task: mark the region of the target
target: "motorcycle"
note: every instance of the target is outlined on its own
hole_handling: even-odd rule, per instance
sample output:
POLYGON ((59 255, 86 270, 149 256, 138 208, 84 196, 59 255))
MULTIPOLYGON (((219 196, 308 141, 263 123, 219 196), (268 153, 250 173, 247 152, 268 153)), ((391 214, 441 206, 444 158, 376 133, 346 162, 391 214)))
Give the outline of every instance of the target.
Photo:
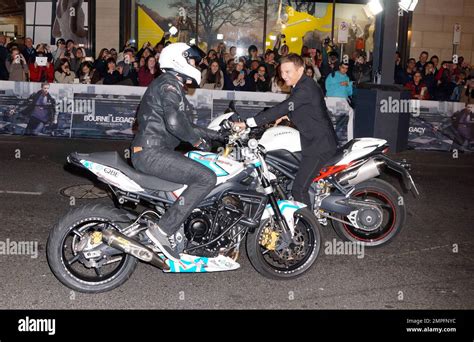
MULTIPOLYGON (((239 143, 244 147, 245 157, 238 161, 211 152, 193 151, 186 153, 187 157, 215 171, 218 180, 215 188, 191 214, 181 226, 176 236, 180 257, 179 261, 170 260, 150 241, 144 232, 155 223, 178 198, 186 186, 141 173, 131 167, 115 152, 105 152, 86 154, 74 152, 67 157, 68 162, 95 174, 98 180, 106 184, 116 200, 116 206, 100 204, 89 204, 71 210, 59 220, 50 233, 47 245, 47 260, 52 271, 58 280, 68 287, 81 292, 96 293, 112 290, 125 282, 135 270, 138 260, 155 266, 168 273, 232 271, 240 267, 237 261, 244 244, 249 259, 254 268, 264 276, 273 279, 291 279, 306 273, 317 259, 321 245, 321 234, 318 221, 304 204, 285 199, 277 199, 270 181, 272 177, 259 145, 253 138, 239 143), (139 205, 145 206, 143 210, 139 210, 139 205)), ((232 132, 236 144, 239 140, 239 133, 232 132)))
MULTIPOLYGON (((381 246, 391 241, 402 230, 406 217, 406 208, 403 197, 395 187, 379 177, 386 167, 401 175, 406 190, 412 190, 417 196, 419 193, 409 171, 411 166, 405 161, 397 162, 386 156, 389 147, 386 140, 374 138, 358 138, 350 141, 338 149, 337 153, 325 163, 314 180, 309 190, 314 214, 321 225, 327 226, 329 221, 341 239, 361 244, 367 247, 381 246)), ((279 199, 292 199, 291 188, 302 158, 299 133, 296 129, 286 126, 275 126, 268 128, 247 129, 240 139, 234 141, 224 149, 223 155, 239 160, 240 141, 250 138, 256 139, 261 147, 269 170, 274 176, 271 182, 275 188, 279 199)), ((228 111, 212 120, 208 128, 216 130, 222 122, 241 120, 233 102, 231 102, 228 111)))

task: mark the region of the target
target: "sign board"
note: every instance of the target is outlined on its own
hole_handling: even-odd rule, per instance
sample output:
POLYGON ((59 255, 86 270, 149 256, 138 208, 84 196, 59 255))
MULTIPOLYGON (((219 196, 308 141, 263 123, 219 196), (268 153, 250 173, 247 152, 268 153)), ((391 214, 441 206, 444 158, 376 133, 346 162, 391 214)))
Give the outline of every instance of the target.
POLYGON ((349 26, 348 23, 343 21, 339 24, 338 35, 338 43, 342 43, 344 44, 348 42, 348 30, 349 26))
POLYGON ((458 45, 460 44, 461 36, 461 25, 456 23, 454 26, 453 44, 454 45, 458 45))

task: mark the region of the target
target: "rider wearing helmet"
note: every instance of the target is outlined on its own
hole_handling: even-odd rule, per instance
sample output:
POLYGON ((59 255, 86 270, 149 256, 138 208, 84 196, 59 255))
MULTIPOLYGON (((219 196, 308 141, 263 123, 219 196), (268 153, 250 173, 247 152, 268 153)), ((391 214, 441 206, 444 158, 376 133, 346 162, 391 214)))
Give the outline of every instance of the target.
POLYGON ((138 131, 132 143, 132 162, 134 167, 141 172, 172 182, 187 185, 186 189, 161 218, 158 223, 150 226, 145 233, 149 238, 168 258, 176 260, 180 258, 175 246, 183 237, 177 232, 184 221, 214 187, 216 183, 216 174, 208 168, 184 156, 174 149, 182 142, 188 142, 198 149, 205 150, 210 150, 209 140, 220 140, 221 136, 216 132, 194 125, 191 120, 190 111, 191 106, 185 97, 184 84, 191 84, 198 86, 201 80, 201 72, 196 68, 203 56, 202 51, 194 46, 190 46, 184 43, 175 43, 164 48, 158 60, 163 73, 149 85, 141 101, 137 115, 138 131))

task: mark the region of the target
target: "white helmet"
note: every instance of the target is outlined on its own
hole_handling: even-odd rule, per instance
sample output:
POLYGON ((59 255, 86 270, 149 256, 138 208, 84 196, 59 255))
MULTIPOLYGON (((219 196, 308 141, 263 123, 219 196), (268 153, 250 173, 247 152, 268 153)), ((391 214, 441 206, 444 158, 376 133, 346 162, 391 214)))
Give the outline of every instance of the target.
POLYGON ((185 43, 173 43, 164 48, 161 53, 159 59, 160 68, 166 71, 170 71, 176 73, 176 75, 182 77, 185 83, 191 81, 194 86, 199 86, 201 79, 201 72, 197 67, 205 54, 195 45, 190 46, 185 43), (195 66, 189 63, 192 58, 195 66))

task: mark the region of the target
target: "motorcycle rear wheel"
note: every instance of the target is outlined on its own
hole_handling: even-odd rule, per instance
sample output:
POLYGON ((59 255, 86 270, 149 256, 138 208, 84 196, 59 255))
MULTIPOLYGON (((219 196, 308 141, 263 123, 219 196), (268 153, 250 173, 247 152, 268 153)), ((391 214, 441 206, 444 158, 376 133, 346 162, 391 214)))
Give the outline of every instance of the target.
MULTIPOLYGON (((346 241, 350 241, 360 243, 367 247, 376 247, 384 245, 392 241, 395 236, 400 232, 405 223, 406 217, 406 206, 401 195, 396 188, 389 183, 380 179, 375 178, 356 185, 354 191, 351 195, 352 198, 375 201, 381 206, 384 217, 381 226, 375 231, 369 232, 335 220, 331 220, 333 227, 340 238, 346 241)), ((348 222, 347 217, 338 214, 337 218, 348 222)))
POLYGON ((51 270, 55 276, 61 283, 75 291, 87 293, 98 293, 112 290, 127 281, 137 266, 137 258, 118 251, 113 257, 117 260, 101 267, 86 267, 80 253, 74 252, 74 243, 78 243, 78 239, 88 232, 99 231, 109 225, 118 229, 126 227, 130 219, 123 211, 111 206, 100 204, 89 204, 71 210, 60 219, 50 233, 47 244, 47 259, 51 270))

